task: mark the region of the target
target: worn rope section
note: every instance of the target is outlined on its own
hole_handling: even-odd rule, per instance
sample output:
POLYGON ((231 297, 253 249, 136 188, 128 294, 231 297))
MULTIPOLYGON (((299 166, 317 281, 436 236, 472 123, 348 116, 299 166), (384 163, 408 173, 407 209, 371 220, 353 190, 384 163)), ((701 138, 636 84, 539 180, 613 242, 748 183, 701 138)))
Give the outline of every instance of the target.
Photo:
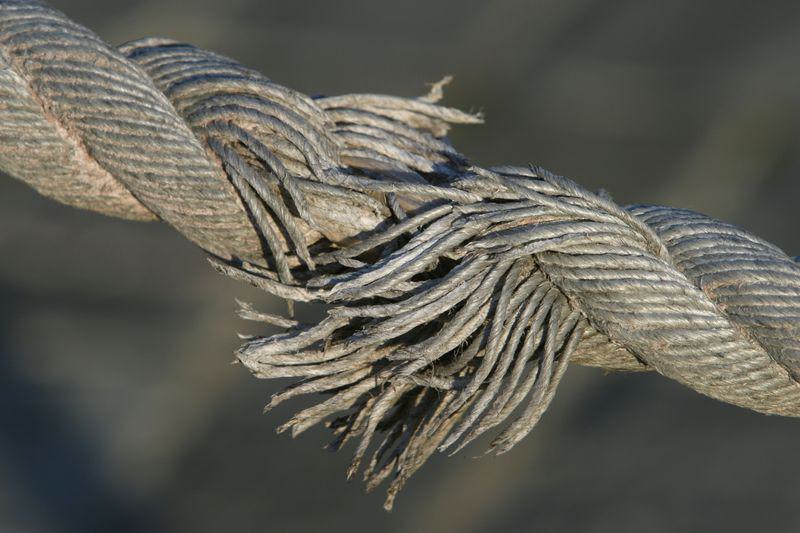
POLYGON ((295 384, 274 395, 267 408, 303 394, 324 393, 323 401, 298 413, 279 429, 296 435, 324 421, 334 433, 333 449, 357 440, 350 478, 361 469, 369 490, 391 477, 387 508, 403 484, 435 450, 456 451, 488 431, 496 432, 489 451, 505 453, 531 430, 548 407, 569 362, 617 370, 654 370, 713 398, 769 414, 800 416, 800 267, 777 247, 734 227, 696 213, 664 207, 619 207, 609 198, 538 168, 501 167, 489 169, 474 166, 445 139, 450 124, 478 123, 481 117, 437 105, 445 80, 420 99, 366 94, 311 98, 280 85, 230 59, 189 45, 162 39, 143 39, 112 50, 91 32, 37 1, 0 0, 0 167, 50 197, 71 205, 134 220, 162 219, 209 252, 215 269, 289 301, 325 303, 327 316, 314 325, 261 312, 243 303, 240 316, 284 330, 273 335, 247 338, 236 357, 259 378, 298 378, 295 384))

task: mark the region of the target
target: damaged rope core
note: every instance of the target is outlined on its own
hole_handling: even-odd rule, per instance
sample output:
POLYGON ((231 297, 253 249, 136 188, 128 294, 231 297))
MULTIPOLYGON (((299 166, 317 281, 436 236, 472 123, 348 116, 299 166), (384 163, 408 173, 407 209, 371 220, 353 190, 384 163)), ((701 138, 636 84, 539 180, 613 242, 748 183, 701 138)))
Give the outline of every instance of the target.
POLYGON ((404 483, 436 449, 455 452, 489 430, 497 431, 489 451, 504 453, 530 432, 551 402, 569 362, 617 370, 653 370, 716 399, 769 414, 800 416, 800 267, 775 246, 737 228, 694 212, 658 206, 622 206, 538 167, 475 167, 444 138, 451 124, 479 123, 481 117, 438 105, 445 79, 420 99, 364 94, 309 98, 215 53, 165 39, 142 39, 114 49, 60 13, 35 0, 0 0, 0 168, 46 195, 69 205, 135 220, 162 219, 210 253, 216 270, 290 301, 325 303, 328 316, 314 325, 264 313, 242 303, 240 316, 284 329, 283 333, 246 339, 236 357, 259 378, 298 378, 295 384, 274 395, 267 408, 303 394, 324 393, 325 397, 278 428, 296 435, 322 421, 334 432, 333 449, 357 439, 350 477, 362 469, 369 490, 391 477, 387 508, 404 483))

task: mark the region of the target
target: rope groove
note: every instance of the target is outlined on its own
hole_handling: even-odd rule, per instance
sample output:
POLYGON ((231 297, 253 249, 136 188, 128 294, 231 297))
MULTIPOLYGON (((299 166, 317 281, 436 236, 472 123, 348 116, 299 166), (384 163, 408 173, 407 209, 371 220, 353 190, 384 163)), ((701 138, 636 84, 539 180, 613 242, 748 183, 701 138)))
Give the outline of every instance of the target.
POLYGON ((268 314, 241 303, 241 317, 281 328, 281 334, 246 338, 236 358, 259 378, 299 378, 272 398, 266 409, 301 395, 325 392, 325 400, 302 411, 278 429, 296 435, 323 421, 332 429, 334 450, 357 439, 349 477, 362 470, 369 491, 391 477, 386 506, 390 508, 399 489, 436 449, 454 453, 489 430, 499 431, 488 451, 504 453, 531 431, 548 407, 570 362, 616 370, 654 370, 710 397, 768 414, 800 416, 800 267, 775 246, 734 227, 693 212, 658 206, 621 206, 541 168, 475 167, 445 139, 450 125, 479 123, 481 117, 437 105, 447 78, 418 99, 365 94, 309 98, 217 54, 165 39, 141 39, 112 50, 88 30, 36 0, 0 0, 0 167, 47 196, 73 206, 135 220, 162 219, 213 255, 210 262, 218 271, 293 302, 318 302, 327 305, 327 316, 314 325, 268 314))

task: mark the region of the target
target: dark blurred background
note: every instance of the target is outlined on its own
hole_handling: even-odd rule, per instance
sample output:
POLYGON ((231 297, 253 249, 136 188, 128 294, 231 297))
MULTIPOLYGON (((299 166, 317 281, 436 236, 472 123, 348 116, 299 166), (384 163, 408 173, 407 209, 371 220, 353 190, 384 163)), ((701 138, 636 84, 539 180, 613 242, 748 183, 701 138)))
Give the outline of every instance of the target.
MULTIPOLYGON (((9 177, 0 180, 0 531, 479 531, 797 531, 800 526, 800 421, 760 415, 718 403, 655 375, 606 375, 594 369, 571 368, 549 412, 530 437, 503 458, 474 459, 483 449, 474 446, 454 458, 436 457, 408 484, 391 515, 381 511, 382 493, 363 495, 363 485, 343 481, 349 453, 331 454, 321 449, 328 436, 322 428, 294 440, 272 432, 299 404, 262 416, 261 407, 280 384, 260 381, 232 363, 237 331, 257 333, 257 328, 235 318, 235 296, 278 311, 280 302, 213 273, 201 253, 165 225, 122 222, 58 205, 9 177)), ((286 85, 312 94, 369 91, 414 96, 445 74, 456 76, 444 103, 486 112, 486 125, 455 130, 454 143, 481 165, 538 163, 594 189, 606 188, 619 203, 666 203, 696 209, 743 226, 796 254, 800 253, 797 200, 800 189, 800 1, 644 0, 349 1, 331 2, 232 0, 176 1, 53 0, 53 4, 115 44, 150 34, 182 39, 229 55, 286 85)))

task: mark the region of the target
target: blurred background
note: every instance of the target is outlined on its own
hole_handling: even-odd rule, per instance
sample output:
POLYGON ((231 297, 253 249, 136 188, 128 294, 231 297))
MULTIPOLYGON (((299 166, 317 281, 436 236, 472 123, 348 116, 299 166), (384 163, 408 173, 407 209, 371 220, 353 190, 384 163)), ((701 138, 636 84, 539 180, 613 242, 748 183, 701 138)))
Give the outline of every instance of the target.
MULTIPOLYGON (((546 417, 523 443, 503 457, 478 459, 480 444, 452 458, 436 457, 408 484, 390 515, 381 510, 383 492, 365 496, 362 485, 344 481, 350 451, 334 455, 321 448, 329 437, 323 427, 293 440, 272 430, 303 402, 261 416, 261 407, 281 384, 257 380, 232 363, 237 331, 257 333, 259 329, 234 317, 235 296, 278 311, 279 301, 213 273, 202 253, 164 225, 124 222, 58 205, 5 175, 0 179, 0 530, 12 532, 87 531, 710 531, 797 531, 800 526, 800 421, 763 416, 710 400, 656 375, 608 375, 593 369, 571 367, 546 417)), ((617 0, 376 1, 138 0, 52 0, 52 4, 114 44, 151 34, 180 39, 229 55, 288 86, 310 93, 381 92, 410 96, 425 93, 427 83, 453 73, 445 104, 486 112, 486 125, 454 130, 453 142, 480 165, 538 163, 594 189, 606 188, 619 203, 663 203, 692 208, 737 224, 800 255, 797 200, 800 190, 800 1, 617 0)))

